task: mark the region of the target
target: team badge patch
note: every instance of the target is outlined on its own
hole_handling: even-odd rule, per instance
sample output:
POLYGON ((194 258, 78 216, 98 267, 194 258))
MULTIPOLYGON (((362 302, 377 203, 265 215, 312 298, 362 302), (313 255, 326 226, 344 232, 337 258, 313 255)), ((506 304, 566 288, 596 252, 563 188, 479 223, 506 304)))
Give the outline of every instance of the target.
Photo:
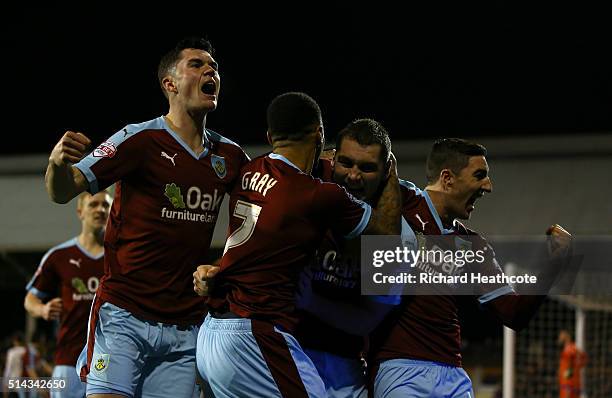
POLYGON ((92 366, 95 371, 99 373, 103 372, 108 368, 109 364, 109 354, 102 354, 95 356, 92 362, 92 366))
POLYGON ((219 178, 224 178, 226 175, 227 169, 226 171, 225 159, 222 157, 215 155, 211 155, 211 163, 213 168, 215 172, 219 178))
POLYGON ((114 157, 117 151, 116 148, 112 142, 108 141, 106 141, 99 145, 93 152, 93 156, 96 157, 105 157, 110 158, 114 157))
POLYGON ((464 239, 458 238, 460 237, 455 237, 455 240, 456 250, 463 251, 472 249, 472 244, 471 242, 464 239))

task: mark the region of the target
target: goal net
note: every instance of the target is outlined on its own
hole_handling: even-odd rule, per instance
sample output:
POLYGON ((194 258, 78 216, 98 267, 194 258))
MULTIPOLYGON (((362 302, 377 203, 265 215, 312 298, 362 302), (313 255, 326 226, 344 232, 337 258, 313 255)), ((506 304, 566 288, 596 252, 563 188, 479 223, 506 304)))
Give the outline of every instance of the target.
POLYGON ((582 371, 582 398, 612 398, 612 296, 574 296, 565 295, 548 297, 527 327, 517 334, 506 328, 504 335, 504 384, 504 398, 559 398, 558 370, 562 346, 557 342, 560 330, 567 330, 573 333, 577 347, 587 354, 587 362, 582 371))

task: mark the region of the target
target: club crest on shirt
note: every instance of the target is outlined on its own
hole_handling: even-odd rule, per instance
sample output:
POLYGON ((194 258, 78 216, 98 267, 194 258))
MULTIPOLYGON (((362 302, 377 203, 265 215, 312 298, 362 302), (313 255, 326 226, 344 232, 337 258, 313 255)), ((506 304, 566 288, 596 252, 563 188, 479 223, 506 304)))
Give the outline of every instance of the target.
POLYGON ((100 354, 93 358, 92 365, 93 369, 99 373, 105 372, 108 367, 109 363, 109 354, 100 354))
POLYGON ((110 158, 114 157, 117 151, 116 148, 112 142, 108 141, 106 141, 99 145, 93 152, 93 156, 96 157, 105 157, 110 158))
POLYGON ((227 172, 225 163, 225 159, 223 157, 215 155, 211 155, 211 163, 214 170, 217 175, 221 179, 225 177, 227 172))
POLYGON ((463 251, 472 249, 472 244, 471 242, 466 240, 459 237, 455 237, 455 240, 456 250, 463 251))

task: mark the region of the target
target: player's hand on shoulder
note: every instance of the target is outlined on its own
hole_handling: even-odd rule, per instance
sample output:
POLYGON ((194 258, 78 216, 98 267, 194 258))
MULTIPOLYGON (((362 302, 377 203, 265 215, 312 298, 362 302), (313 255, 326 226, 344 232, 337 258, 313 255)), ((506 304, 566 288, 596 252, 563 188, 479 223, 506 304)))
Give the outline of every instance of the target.
POLYGON ((53 320, 59 320, 63 309, 62 298, 57 297, 50 300, 45 304, 44 304, 42 316, 46 321, 53 320))
POLYGON ((220 267, 215 265, 207 265, 199 265, 196 270, 193 274, 193 278, 194 290, 199 296, 208 296, 212 288, 213 279, 220 269, 220 267))
POLYGON ((572 237, 570 233, 558 224, 554 224, 547 229, 546 233, 548 236, 548 244, 549 254, 553 257, 560 257, 568 255, 571 245, 572 241, 572 237))
POLYGON ((331 160, 333 160, 335 156, 336 152, 336 148, 332 148, 330 149, 323 150, 320 156, 320 159, 331 160))
POLYGON ((50 162, 58 166, 63 166, 72 163, 76 163, 82 159, 87 154, 91 144, 91 140, 86 136, 80 132, 66 131, 66 132, 54 147, 49 158, 50 162))

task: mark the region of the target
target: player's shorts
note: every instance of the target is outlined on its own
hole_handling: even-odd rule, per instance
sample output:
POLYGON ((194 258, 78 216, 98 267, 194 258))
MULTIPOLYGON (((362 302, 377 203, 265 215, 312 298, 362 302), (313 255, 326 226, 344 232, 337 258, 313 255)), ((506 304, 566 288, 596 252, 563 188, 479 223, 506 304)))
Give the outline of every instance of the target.
POLYGON ((368 394, 366 386, 366 382, 363 365, 359 359, 352 359, 317 350, 305 349, 303 350, 313 362, 317 370, 325 385, 326 393, 329 398, 367 398, 368 394))
POLYGON ((391 359, 381 363, 375 378, 374 393, 374 398, 397 398, 401 397, 422 398, 475 398, 470 378, 462 368, 436 362, 405 359, 391 359))
POLYGON ((94 333, 88 330, 88 341, 77 362, 77 368, 80 372, 81 379, 87 382, 86 394, 117 394, 129 396, 164 397, 191 397, 200 394, 196 384, 195 352, 198 329, 196 325, 185 327, 138 319, 128 311, 107 302, 101 303, 96 300, 93 304, 88 328, 95 327, 94 333))
POLYGON ((312 362, 303 351, 295 338, 267 322, 242 318, 232 319, 220 319, 207 315, 198 336, 197 366, 201 376, 209 385, 216 398, 255 397, 269 398, 276 397, 325 397, 325 387, 312 362))
POLYGON ((62 365, 58 365, 54 367, 52 374, 52 378, 65 380, 65 386, 61 389, 50 389, 50 398, 85 398, 86 384, 81 381, 74 366, 62 365))

